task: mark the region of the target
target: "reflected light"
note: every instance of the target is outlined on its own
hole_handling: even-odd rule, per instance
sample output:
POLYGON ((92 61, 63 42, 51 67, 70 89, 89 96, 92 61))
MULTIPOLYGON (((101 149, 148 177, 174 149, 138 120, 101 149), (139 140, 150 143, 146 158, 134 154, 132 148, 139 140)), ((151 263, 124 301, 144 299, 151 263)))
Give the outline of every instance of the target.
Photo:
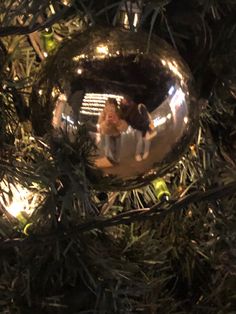
POLYGON ((78 67, 77 72, 80 76, 83 72, 83 69, 82 68, 79 68, 78 67))
POLYGON ((171 95, 174 93, 175 90, 175 87, 173 86, 169 89, 168 94, 171 95))
POLYGON ((96 47, 96 52, 99 54, 108 55, 109 52, 108 47, 107 45, 100 45, 96 47))
POLYGON ((189 120, 187 116, 185 116, 184 119, 184 123, 187 124, 189 120))
POLYGON ((172 115, 170 114, 172 113, 170 113, 166 116, 168 120, 170 120, 172 115))
POLYGON ((65 94, 61 94, 58 98, 58 100, 63 101, 67 101, 67 98, 65 94))
POLYGON ((179 72, 178 66, 175 61, 174 63, 173 61, 173 63, 169 61, 167 61, 167 64, 170 70, 177 76, 182 80, 183 80, 183 76, 180 71, 179 72))
POLYGON ((62 3, 67 6, 71 5, 70 4, 70 1, 68 0, 62 0, 62 3))
POLYGON ((139 17, 138 13, 135 13, 134 17, 133 26, 136 27, 138 23, 139 19, 139 17))
POLYGON ((191 210, 190 209, 187 213, 188 218, 189 216, 191 219, 193 215, 191 210))
POLYGON ((53 112, 53 116, 52 123, 53 127, 58 128, 60 128, 61 125, 62 115, 65 108, 67 98, 65 94, 61 94, 58 98, 55 108, 53 112))
POLYGON ((154 127, 160 126, 161 125, 165 123, 166 123, 167 119, 166 117, 161 117, 163 118, 158 117, 153 120, 154 127))
POLYGON ((209 211, 212 215, 213 214, 213 210, 210 208, 209 207, 209 211))
POLYGON ((53 15, 56 13, 54 8, 52 4, 50 4, 49 7, 53 15))
POLYGON ((185 100, 185 95, 182 89, 180 88, 178 89, 177 89, 170 102, 169 105, 174 116, 175 116, 176 112, 176 108, 182 104, 185 100))
POLYGON ((166 61, 163 59, 161 59, 162 64, 165 66, 166 65, 166 61))
MULTIPOLYGON (((140 18, 140 13, 139 15, 136 11, 136 13, 134 13, 133 20, 133 27, 136 28, 140 19, 139 16, 140 18)), ((129 29, 130 27, 130 25, 128 15, 129 14, 125 13, 124 18, 123 24, 126 29, 129 29)))
POLYGON ((62 114, 62 120, 66 121, 67 122, 70 124, 74 125, 74 121, 72 120, 70 116, 66 115, 63 113, 62 114))
POLYGON ((84 54, 79 54, 81 55, 74 56, 72 59, 72 60, 77 62, 78 61, 81 59, 85 59, 86 57, 86 55, 84 54))
POLYGON ((110 94, 89 93, 86 93, 83 100, 80 113, 84 115, 87 115, 98 116, 103 109, 108 98, 115 98, 119 104, 121 100, 124 97, 120 95, 110 94))
POLYGON ((132 134, 134 129, 130 126, 129 125, 125 133, 130 134, 131 132, 132 134))
POLYGON ((59 89, 57 87, 53 87, 51 94, 53 98, 57 95, 59 94, 59 89))

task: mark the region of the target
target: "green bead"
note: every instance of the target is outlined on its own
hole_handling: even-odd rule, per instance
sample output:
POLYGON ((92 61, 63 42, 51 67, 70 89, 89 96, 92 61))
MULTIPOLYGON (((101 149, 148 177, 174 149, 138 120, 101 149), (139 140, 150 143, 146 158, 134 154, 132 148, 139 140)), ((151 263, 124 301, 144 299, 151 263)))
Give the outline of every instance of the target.
POLYGON ((16 217, 18 220, 20 224, 20 225, 25 226, 27 223, 27 218, 28 218, 26 213, 22 211, 20 211, 16 216, 16 217))
POLYGON ((157 178, 159 179, 154 180, 152 183, 156 193, 156 195, 158 199, 158 200, 162 200, 164 198, 169 199, 169 198, 171 195, 167 186, 165 182, 162 178, 157 178))
POLYGON ((23 233, 28 236, 29 235, 31 230, 30 231, 31 227, 32 229, 33 223, 28 223, 24 226, 23 233))
POLYGON ((30 234, 30 230, 32 227, 33 223, 29 223, 29 221, 28 223, 29 217, 26 212, 23 211, 19 212, 16 216, 17 220, 18 219, 20 227, 23 233, 28 236, 30 234))
POLYGON ((43 42, 44 50, 48 53, 52 52, 57 46, 57 42, 55 41, 54 34, 52 30, 53 29, 45 29, 41 34, 43 42))

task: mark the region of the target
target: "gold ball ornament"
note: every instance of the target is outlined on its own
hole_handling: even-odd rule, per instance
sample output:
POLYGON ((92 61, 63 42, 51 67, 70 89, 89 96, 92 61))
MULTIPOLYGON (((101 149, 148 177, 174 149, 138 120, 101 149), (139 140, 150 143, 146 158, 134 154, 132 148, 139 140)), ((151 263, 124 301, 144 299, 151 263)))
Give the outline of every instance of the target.
POLYGON ((93 170, 98 176, 106 181, 107 190, 129 189, 144 185, 167 172, 178 160, 190 143, 198 123, 198 108, 196 96, 193 85, 193 78, 188 67, 176 51, 164 41, 153 36, 148 48, 148 37, 145 33, 109 28, 96 27, 75 35, 61 45, 55 54, 47 59, 34 86, 31 99, 32 109, 32 124, 36 134, 42 136, 48 133, 54 134, 56 142, 66 136, 73 143, 76 139, 80 128, 85 126, 92 140, 96 145, 97 151, 93 161, 93 170))

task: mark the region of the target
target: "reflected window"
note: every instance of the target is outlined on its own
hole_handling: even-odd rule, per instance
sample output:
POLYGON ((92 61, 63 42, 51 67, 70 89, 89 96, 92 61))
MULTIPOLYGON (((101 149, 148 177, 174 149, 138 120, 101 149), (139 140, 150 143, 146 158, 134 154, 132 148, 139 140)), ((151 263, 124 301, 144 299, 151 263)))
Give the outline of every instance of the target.
POLYGON ((118 103, 118 105, 123 97, 124 96, 119 95, 109 94, 89 93, 86 93, 83 100, 80 113, 82 114, 80 115, 86 115, 99 116, 99 115, 103 109, 108 98, 115 98, 118 103))

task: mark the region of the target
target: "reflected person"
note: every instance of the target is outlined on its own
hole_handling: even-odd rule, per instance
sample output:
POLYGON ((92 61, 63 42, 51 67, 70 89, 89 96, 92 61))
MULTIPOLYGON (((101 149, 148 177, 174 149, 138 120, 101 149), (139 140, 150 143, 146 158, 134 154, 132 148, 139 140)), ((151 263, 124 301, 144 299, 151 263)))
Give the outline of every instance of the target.
POLYGON ((138 104, 133 101, 128 95, 121 100, 120 106, 121 118, 125 120, 132 128, 136 130, 135 134, 137 140, 135 156, 136 161, 141 161, 147 158, 149 154, 150 146, 151 142, 149 141, 156 135, 156 131, 153 130, 154 128, 150 115, 145 105, 143 104, 138 104))
POLYGON ((126 122, 119 117, 118 104, 115 98, 108 98, 105 104, 105 106, 99 117, 98 121, 100 133, 104 135, 105 141, 105 148, 104 146, 105 155, 112 164, 116 164, 120 162, 121 138, 121 133, 126 130, 128 126, 126 122))

